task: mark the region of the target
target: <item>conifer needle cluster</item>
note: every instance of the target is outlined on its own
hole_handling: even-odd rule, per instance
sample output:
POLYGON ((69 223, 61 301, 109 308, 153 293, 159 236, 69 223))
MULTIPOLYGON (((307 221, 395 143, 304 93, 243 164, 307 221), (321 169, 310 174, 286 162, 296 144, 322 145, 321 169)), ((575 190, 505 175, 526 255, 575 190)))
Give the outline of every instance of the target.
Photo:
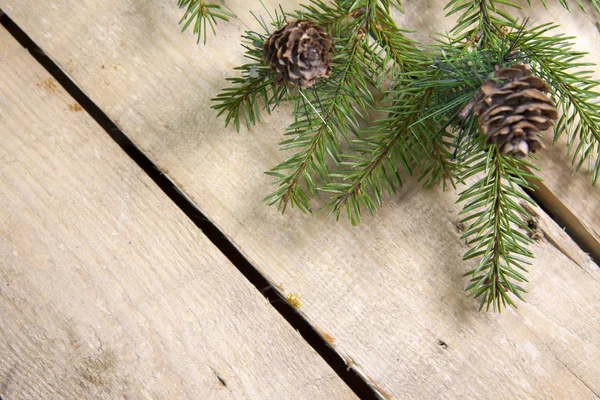
MULTIPOLYGON (((528 224, 531 200, 522 189, 534 190, 536 168, 532 151, 539 149, 538 131, 553 125, 555 140, 566 134, 569 153, 576 168, 588 167, 595 185, 600 173, 600 121, 599 82, 592 79, 593 69, 581 59, 585 54, 573 49, 573 38, 556 33, 557 24, 535 24, 512 17, 510 9, 522 8, 511 0, 450 0, 446 6, 447 15, 457 19, 454 28, 431 45, 418 44, 392 17, 392 7, 402 11, 400 0, 312 0, 295 11, 265 11, 267 18, 257 17, 260 31, 246 31, 242 39, 248 62, 236 68, 236 76, 228 79, 230 85, 213 99, 213 108, 239 130, 242 124, 250 128, 284 101, 292 104, 293 121, 285 132, 280 148, 291 155, 266 173, 274 178, 275 190, 264 199, 283 212, 289 206, 312 213, 316 195, 325 194, 328 200, 318 208, 337 218, 345 214, 352 224, 359 224, 365 211, 372 213, 412 175, 426 186, 459 187, 458 201, 462 203, 463 236, 470 248, 463 258, 477 260, 476 267, 467 273, 467 294, 479 299, 479 309, 496 310, 515 305, 514 298, 524 299, 527 268, 533 255, 528 248, 535 236, 528 224), (265 40, 295 20, 305 20, 322 28, 333 40, 333 57, 327 74, 304 86, 288 82, 273 65, 273 54, 288 58, 280 62, 301 75, 305 57, 293 52, 310 41, 318 42, 320 37, 295 33, 267 43, 281 47, 269 50, 269 60, 265 56, 265 40), (515 70, 525 71, 508 83, 500 75, 513 76, 515 70), (548 108, 557 106, 559 115, 548 108)), ((179 6, 188 8, 182 20, 206 40, 206 23, 231 16, 219 7, 198 0, 179 0, 179 6)), ((600 14, 600 0, 591 0, 592 7, 600 14)), ((574 0, 574 5, 585 11, 582 0, 574 0)), ((566 9, 573 5, 566 0, 558 0, 566 9)), ((314 48, 306 53, 315 59, 314 48)))

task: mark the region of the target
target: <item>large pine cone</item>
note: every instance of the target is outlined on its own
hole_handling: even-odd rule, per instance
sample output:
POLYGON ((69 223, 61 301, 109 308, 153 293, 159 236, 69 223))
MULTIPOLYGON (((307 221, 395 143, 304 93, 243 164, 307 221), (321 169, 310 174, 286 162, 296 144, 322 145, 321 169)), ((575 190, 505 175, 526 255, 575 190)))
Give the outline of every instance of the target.
POLYGON ((294 86, 298 85, 304 89, 312 86, 317 78, 329 76, 331 70, 330 66, 333 54, 333 41, 330 35, 321 27, 312 21, 304 20, 295 20, 283 26, 266 39, 263 48, 263 56, 273 69, 280 73, 284 81, 294 86))
POLYGON ((500 150, 501 154, 516 157, 526 157, 530 151, 534 152, 543 147, 540 138, 540 131, 550 128, 558 117, 558 113, 556 107, 546 94, 550 91, 548 85, 541 79, 531 75, 529 67, 522 65, 516 65, 497 71, 494 76, 496 80, 487 80, 480 89, 484 97, 474 106, 474 112, 478 115, 482 133, 486 135, 488 144, 497 146, 500 150))

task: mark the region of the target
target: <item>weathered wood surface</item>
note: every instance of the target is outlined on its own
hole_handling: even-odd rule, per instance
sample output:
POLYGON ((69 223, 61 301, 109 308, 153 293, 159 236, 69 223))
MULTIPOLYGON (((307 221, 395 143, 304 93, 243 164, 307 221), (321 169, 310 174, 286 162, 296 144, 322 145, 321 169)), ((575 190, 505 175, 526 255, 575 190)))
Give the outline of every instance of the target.
POLYGON ((6 400, 97 399, 352 399, 356 396, 295 331, 103 131, 17 42, 0 26, 0 235, 0 397, 6 400))
MULTIPOLYGON (((183 190, 272 282, 280 286, 285 293, 295 293, 301 298, 301 311, 331 342, 335 348, 385 396, 392 398, 555 398, 597 399, 600 395, 600 276, 599 268, 541 211, 540 224, 544 237, 533 249, 539 258, 531 268, 528 303, 499 315, 476 313, 476 302, 464 297, 462 273, 473 267, 460 261, 466 246, 458 239, 456 194, 422 189, 411 181, 376 214, 357 228, 327 219, 322 215, 306 216, 292 211, 283 216, 264 206, 261 199, 271 190, 271 179, 262 173, 283 158, 276 144, 289 120, 284 109, 266 119, 250 133, 225 129, 209 108, 209 100, 221 88, 232 67, 244 61, 238 39, 246 25, 257 29, 248 14, 248 2, 227 3, 240 19, 219 27, 219 35, 205 47, 198 47, 192 34, 180 34, 176 22, 181 14, 172 3, 145 0, 90 2, 60 0, 47 4, 26 0, 0 0, 0 5, 183 190)), ((290 1, 282 3, 285 9, 292 9, 290 1)), ((259 3, 250 7, 260 13, 259 3)), ((267 2, 273 9, 277 2, 267 2)))

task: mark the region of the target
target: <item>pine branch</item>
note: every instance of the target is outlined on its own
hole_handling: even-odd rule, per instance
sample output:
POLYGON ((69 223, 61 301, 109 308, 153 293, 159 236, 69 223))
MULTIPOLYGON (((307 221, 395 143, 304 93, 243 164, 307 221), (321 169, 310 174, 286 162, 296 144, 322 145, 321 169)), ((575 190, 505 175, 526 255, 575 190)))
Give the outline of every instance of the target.
POLYGON ((480 258, 478 266, 464 275, 472 277, 466 289, 470 296, 481 299, 479 308, 493 309, 499 311, 508 305, 516 307, 511 294, 524 301, 522 294, 527 291, 519 284, 527 281, 523 273, 527 272, 526 265, 532 264, 527 260, 533 258, 533 254, 527 248, 533 241, 530 237, 531 232, 526 222, 528 213, 520 202, 534 203, 520 191, 519 187, 533 189, 527 179, 538 179, 522 170, 520 166, 533 167, 525 161, 502 156, 497 148, 491 147, 486 151, 479 151, 467 161, 464 179, 477 174, 484 173, 482 177, 460 194, 458 202, 465 202, 461 215, 468 214, 460 221, 467 226, 462 236, 471 247, 464 255, 465 260, 480 258))
POLYGON ((269 172, 275 178, 279 189, 266 198, 267 204, 276 204, 282 212, 289 203, 305 211, 310 211, 310 198, 317 194, 319 183, 331 190, 329 184, 332 177, 327 162, 338 163, 339 137, 347 140, 360 129, 360 124, 374 104, 369 84, 379 84, 388 72, 378 72, 389 60, 394 65, 404 66, 415 59, 411 56, 417 52, 415 43, 407 39, 384 12, 389 5, 370 0, 351 2, 341 0, 329 6, 319 1, 312 1, 310 5, 292 15, 297 18, 308 18, 330 28, 336 43, 347 43, 343 46, 338 46, 336 60, 344 60, 344 65, 334 65, 331 81, 336 82, 330 89, 326 83, 315 86, 314 91, 319 96, 309 96, 302 102, 296 102, 294 109, 296 121, 287 131, 293 138, 282 142, 282 149, 299 148, 302 149, 269 172), (375 43, 371 44, 362 39, 369 30, 375 39, 375 43), (380 59, 382 51, 390 57, 380 59), (352 36, 347 39, 348 31, 352 36))
POLYGON ((409 39, 406 35, 407 31, 399 29, 390 15, 390 5, 401 10, 401 2, 393 0, 337 0, 331 6, 319 0, 311 0, 309 5, 302 5, 302 9, 290 15, 294 18, 306 18, 317 22, 322 26, 327 27, 333 36, 343 36, 345 31, 359 29, 362 33, 367 34, 373 38, 376 45, 371 47, 373 59, 384 65, 400 66, 405 70, 407 65, 416 61, 414 57, 418 54, 417 43, 409 39), (352 24, 350 20, 356 21, 352 24))
POLYGON ((548 36, 543 35, 559 27, 553 24, 544 24, 530 29, 521 36, 516 42, 519 51, 523 53, 530 62, 534 72, 545 79, 553 89, 553 95, 562 115, 555 127, 555 142, 566 131, 567 137, 568 153, 573 153, 572 161, 577 171, 587 160, 588 168, 592 173, 592 183, 596 183, 600 174, 600 91, 600 81, 592 79, 593 71, 581 69, 595 65, 581 61, 586 53, 574 51, 572 38, 559 34, 548 36))
POLYGON ((345 40, 337 49, 331 78, 318 83, 309 91, 302 91, 294 103, 295 122, 288 128, 286 135, 292 137, 281 143, 282 150, 301 149, 271 170, 268 174, 277 178, 274 183, 280 187, 264 199, 268 205, 276 205, 281 212, 285 211, 288 203, 305 212, 311 212, 310 198, 317 195, 318 178, 322 185, 330 180, 328 162, 337 164, 341 137, 348 141, 360 127, 361 120, 366 119, 367 112, 372 106, 373 98, 368 86, 369 82, 364 73, 372 68, 364 55, 362 40, 356 31, 349 39, 338 38, 338 43, 345 40))
MULTIPOLYGON (((504 26, 511 28, 516 27, 516 19, 504 10, 507 8, 522 9, 521 5, 511 0, 451 0, 444 8, 449 11, 446 16, 450 16, 455 14, 459 14, 456 25, 451 31, 455 36, 455 40, 460 41, 465 39, 470 40, 475 38, 475 42, 483 48, 488 47, 490 38, 494 36, 498 28, 504 26)), ((594 9, 600 13, 600 0, 591 0, 594 9)), ((585 13, 588 13, 581 0, 574 0, 577 6, 585 13)), ((566 0, 557 0, 566 9, 570 11, 569 2, 566 0)), ((533 5, 531 0, 526 1, 531 8, 533 5)), ((546 7, 546 0, 540 0, 542 4, 546 7)))
POLYGON ((417 69, 422 66, 428 61, 426 55, 419 47, 418 43, 406 37, 407 31, 399 29, 390 15, 383 10, 377 8, 374 19, 367 26, 367 31, 381 50, 373 55, 382 59, 381 63, 384 67, 388 65, 392 67, 390 72, 394 72, 394 68, 398 67, 400 71, 407 72, 417 69))
POLYGON ((349 6, 344 5, 340 5, 341 1, 334 1, 331 5, 320 0, 312 0, 307 4, 300 4, 301 9, 290 14, 290 17, 296 19, 308 19, 316 22, 325 28, 334 37, 341 37, 347 35, 347 30, 349 27, 349 22, 356 14, 351 11, 349 6))
POLYGON ((454 136, 445 130, 443 130, 432 139, 431 148, 432 157, 424 157, 421 166, 421 173, 418 179, 426 187, 434 185, 441 185, 444 192, 447 188, 449 183, 455 190, 458 172, 457 167, 458 165, 455 160, 453 151, 451 151, 454 140, 454 136))
MULTIPOLYGON (((241 77, 226 78, 226 80, 232 83, 232 87, 224 88, 214 99, 211 108, 218 111, 217 117, 226 113, 225 122, 226 127, 233 120, 236 130, 240 131, 241 115, 248 129, 260 121, 260 109, 262 108, 270 114, 275 107, 289 96, 288 87, 280 82, 278 74, 271 69, 263 60, 263 44, 269 34, 269 28, 263 20, 257 19, 266 33, 263 34, 247 30, 243 36, 243 46, 246 50, 245 57, 252 62, 234 69, 242 72, 241 77)), ((272 20, 272 24, 277 28, 283 21, 282 16, 277 15, 276 19, 272 20)))
POLYGON ((382 57, 381 64, 388 65, 393 60, 392 66, 398 66, 406 70, 407 65, 416 62, 415 56, 419 54, 418 44, 405 35, 409 32, 399 29, 390 15, 390 7, 393 6, 401 10, 401 1, 393 0, 336 0, 331 7, 319 0, 311 0, 309 5, 302 5, 302 9, 290 16, 297 18, 307 18, 317 22, 321 25, 328 28, 334 36, 342 36, 344 30, 357 28, 356 24, 348 24, 350 18, 360 22, 358 26, 362 32, 372 37, 377 45, 372 47, 374 58, 382 57))
POLYGON ((222 8, 221 5, 208 3, 206 0, 178 0, 178 7, 186 10, 179 23, 182 27, 182 31, 187 30, 189 26, 193 24, 193 32, 197 37, 198 44, 203 38, 203 43, 206 44, 207 36, 207 25, 210 27, 214 35, 216 35, 215 27, 219 20, 223 21, 227 21, 235 16, 222 8))
MULTIPOLYGON (((493 103, 492 95, 483 96, 482 84, 496 76, 496 72, 521 63, 530 63, 534 73, 552 86, 552 95, 564 114, 555 127, 555 140, 564 132, 577 169, 587 162, 595 182, 600 174, 600 106, 596 82, 589 71, 580 71, 582 54, 573 50, 569 39, 559 35, 546 36, 555 25, 528 26, 526 21, 520 24, 508 11, 521 7, 512 0, 451 0, 447 6, 448 13, 458 15, 458 22, 448 37, 440 36, 435 45, 426 47, 411 41, 392 19, 390 7, 401 7, 397 0, 312 0, 290 16, 311 21, 301 24, 317 24, 332 36, 335 49, 331 65, 329 37, 323 33, 327 43, 327 65, 333 69, 328 79, 320 63, 308 69, 301 34, 268 47, 287 70, 278 75, 263 60, 263 43, 272 30, 258 17, 265 33, 245 32, 244 44, 249 62, 239 68, 242 77, 228 79, 233 84, 216 97, 213 107, 238 129, 243 121, 249 127, 259 121, 262 108, 269 112, 282 101, 292 100, 294 122, 287 129, 280 148, 292 154, 268 173, 275 178, 276 190, 264 200, 284 212, 288 204, 310 213, 312 198, 324 191, 331 196, 325 208, 338 219, 343 211, 353 225, 358 223, 365 209, 373 213, 382 203, 385 192, 392 193, 402 184, 402 174, 417 171, 424 186, 440 184, 444 187, 475 180, 460 196, 466 230, 463 237, 471 248, 465 253, 464 259, 479 259, 478 266, 465 275, 472 277, 466 291, 480 300, 480 308, 499 310, 515 303, 515 298, 523 300, 526 267, 533 256, 528 247, 532 241, 527 223, 528 213, 523 204, 532 201, 520 191, 537 178, 521 168, 536 169, 526 161, 504 156, 500 153, 525 154, 540 148, 535 133, 515 124, 519 117, 534 120, 536 109, 495 116, 495 129, 500 125, 504 131, 490 130, 490 117, 481 111, 481 105, 493 103), (293 74, 302 74, 302 87, 314 86, 301 90, 293 74), (480 122, 486 128, 487 138, 480 133, 480 122), (480 116, 481 122, 473 113, 474 106, 480 116)), ((286 20, 283 12, 270 20, 277 29, 286 20)), ((510 103, 501 112, 509 113, 510 103)), ((568 0, 558 0, 567 8, 568 0)), ((317 44, 310 50, 319 53, 317 44)), ((599 0, 591 0, 597 9, 599 0)), ((298 25, 290 24, 290 33, 298 25)), ((582 0, 574 0, 582 8, 582 0)))
POLYGON ((324 186, 321 190, 333 194, 332 198, 326 207, 338 220, 342 210, 346 209, 349 220, 353 225, 357 225, 361 220, 361 207, 366 207, 372 214, 382 203, 382 197, 384 189, 391 194, 402 184, 398 165, 403 165, 406 171, 411 171, 411 159, 406 153, 407 144, 410 138, 402 131, 398 130, 393 134, 374 135, 364 140, 353 141, 352 151, 359 154, 345 154, 346 161, 339 164, 344 168, 331 176, 341 179, 341 182, 333 182, 324 186))
POLYGON ((390 12, 392 6, 402 12, 402 5, 400 0, 337 0, 336 2, 339 7, 350 11, 354 11, 362 9, 367 9, 367 11, 373 13, 379 8, 384 10, 388 15, 390 12))
POLYGON ((462 133, 467 125, 470 131, 476 131, 474 119, 462 114, 471 109, 479 88, 496 66, 502 65, 504 50, 474 52, 467 49, 440 42, 438 46, 441 53, 432 57, 433 61, 421 69, 401 76, 396 83, 403 88, 396 96, 405 96, 409 89, 416 97, 427 90, 431 92, 428 101, 421 106, 418 122, 410 126, 424 150, 415 161, 421 168, 420 181, 424 182, 424 186, 441 183, 444 190, 449 182, 454 187, 456 181, 459 181, 458 164, 473 148, 473 141, 471 137, 464 137, 462 133))
POLYGON ((295 106, 297 121, 289 127, 286 135, 293 135, 293 138, 281 142, 282 150, 300 148, 302 149, 271 170, 268 174, 277 178, 274 184, 280 186, 275 192, 265 198, 267 205, 272 205, 276 204, 280 212, 284 212, 288 203, 304 212, 311 212, 310 198, 316 195, 316 183, 313 176, 318 175, 321 179, 326 180, 329 173, 327 163, 326 155, 335 161, 337 157, 338 147, 338 138, 331 125, 331 118, 325 119, 322 108, 318 109, 304 93, 300 91, 301 98, 304 103, 304 111, 299 105, 295 106), (314 122, 315 118, 320 118, 322 122, 314 122), (305 186, 301 186, 302 181, 305 186))
POLYGON ((389 100, 377 109, 386 116, 375 121, 363 134, 367 138, 353 140, 348 153, 344 155, 338 172, 331 175, 338 180, 324 185, 322 191, 334 194, 325 208, 329 208, 331 213, 338 219, 345 208, 351 224, 356 225, 361 221, 361 208, 365 207, 372 213, 381 205, 383 192, 393 193, 402 183, 398 166, 402 166, 407 173, 411 174, 417 160, 421 160, 423 145, 412 126, 418 118, 417 110, 421 109, 428 99, 430 92, 420 93, 416 96, 407 95, 391 97, 392 91, 388 93, 389 100))
POLYGON ((474 42, 480 48, 489 48, 494 46, 490 42, 494 36, 494 32, 501 26, 515 27, 517 21, 509 14, 497 7, 502 4, 517 9, 522 9, 519 5, 509 0, 451 0, 444 8, 449 11, 446 16, 451 16, 455 14, 461 13, 458 17, 456 26, 450 31, 454 36, 454 41, 459 42, 466 39, 474 42))
MULTIPOLYGON (((587 10, 584 4, 581 0, 574 0, 575 4, 582 12, 587 13, 587 10)), ((590 0, 591 4, 592 2, 592 6, 599 14, 600 12, 600 1, 598 0, 590 0)), ((557 0, 562 7, 569 11, 571 11, 570 4, 565 0, 557 0)), ((544 6, 545 8, 546 6, 546 0, 540 0, 544 6)), ((531 6, 531 0, 527 0, 529 5, 531 6)))
MULTIPOLYGON (((361 221, 361 209, 366 207, 372 214, 381 203, 384 191, 391 193, 402 184, 399 172, 401 166, 409 175, 418 166, 421 172, 419 179, 424 185, 441 184, 445 188, 447 184, 453 185, 459 180, 457 158, 461 144, 452 132, 460 125, 459 113, 471 99, 502 56, 503 52, 470 52, 447 45, 441 54, 427 64, 421 63, 420 69, 398 74, 390 90, 386 92, 385 99, 376 111, 384 116, 374 121, 371 126, 362 133, 366 138, 353 141, 348 153, 343 155, 339 171, 330 175, 338 180, 325 185, 322 191, 334 194, 326 207, 338 219, 344 209, 353 225, 361 221)), ((469 124, 474 127, 473 119, 469 119, 469 124)), ((421 51, 422 56, 429 53, 421 51)))

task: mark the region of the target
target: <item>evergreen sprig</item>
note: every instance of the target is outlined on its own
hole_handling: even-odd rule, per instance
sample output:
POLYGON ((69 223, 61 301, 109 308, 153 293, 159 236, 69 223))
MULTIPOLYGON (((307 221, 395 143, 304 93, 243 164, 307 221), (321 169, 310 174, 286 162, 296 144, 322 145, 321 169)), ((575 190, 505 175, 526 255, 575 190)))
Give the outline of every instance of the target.
POLYGON ((416 169, 420 170, 419 180, 426 186, 436 183, 454 186, 459 177, 460 141, 448 128, 460 124, 459 113, 471 99, 495 64, 487 53, 476 53, 458 50, 451 46, 446 46, 444 52, 437 56, 423 49, 415 65, 422 65, 421 69, 412 69, 395 75, 391 88, 385 92, 384 99, 376 108, 377 114, 382 115, 361 132, 361 138, 352 141, 348 152, 343 157, 341 167, 335 175, 338 181, 325 185, 322 190, 334 194, 327 206, 333 214, 339 217, 344 208, 353 225, 361 221, 361 208, 365 208, 372 213, 381 205, 384 192, 393 193, 402 183, 400 168, 409 176, 416 169))
POLYGON ((528 214, 521 202, 533 203, 531 199, 523 193, 521 188, 534 189, 528 179, 538 179, 534 176, 524 171, 523 166, 534 168, 532 164, 525 161, 503 156, 495 146, 484 152, 483 147, 465 162, 465 178, 478 175, 479 179, 460 194, 458 201, 465 203, 461 214, 468 214, 460 221, 468 226, 462 236, 471 247, 465 254, 463 258, 467 260, 475 258, 480 260, 477 267, 463 275, 470 277, 470 283, 466 289, 470 295, 476 298, 481 297, 479 310, 485 306, 486 310, 493 309, 499 311, 508 305, 515 306, 510 294, 524 301, 522 294, 527 291, 518 284, 527 281, 524 275, 527 271, 526 266, 532 264, 527 260, 533 258, 533 254, 526 247, 534 241, 529 237, 530 230, 526 223, 528 214))
POLYGON ((198 44, 202 40, 206 45, 207 35, 207 27, 209 25, 214 35, 216 34, 215 27, 219 20, 223 21, 227 21, 235 16, 226 10, 219 4, 210 3, 205 0, 178 0, 178 7, 186 11, 179 22, 182 27, 182 31, 187 30, 189 26, 193 24, 193 32, 197 37, 198 44))
POLYGON ((229 125, 232 119, 238 133, 241 126, 241 117, 243 116, 245 124, 248 129, 260 121, 260 110, 265 109, 268 114, 283 100, 289 98, 289 91, 287 85, 282 85, 277 74, 263 59, 263 48, 264 42, 271 32, 273 26, 276 30, 285 22, 285 15, 275 12, 274 16, 270 14, 271 20, 270 26, 260 17, 254 16, 264 32, 246 31, 242 37, 242 46, 246 49, 245 56, 250 62, 233 69, 241 71, 241 77, 231 77, 226 80, 233 85, 226 88, 212 100, 214 104, 210 107, 218 111, 217 117, 225 113, 225 126, 229 125))
MULTIPOLYGON (((475 42, 480 45, 488 46, 490 38, 495 34, 499 26, 516 27, 517 20, 507 11, 511 9, 521 9, 524 7, 512 0, 450 0, 447 4, 445 8, 448 12, 447 16, 458 15, 457 22, 451 32, 455 35, 455 40, 459 41, 464 39, 471 40, 475 38, 475 42)), ((594 9, 600 14, 600 0, 591 0, 594 9)), ((583 12, 587 12, 586 8, 581 0, 573 0, 576 4, 583 12)), ((557 0, 565 9, 570 10, 569 2, 566 0, 557 0)), ((532 0, 527 0, 529 7, 533 6, 532 0)), ((539 1, 546 7, 546 0, 539 1)))
POLYGON ((333 194, 327 207, 338 219, 344 209, 351 223, 356 226, 361 220, 361 208, 366 208, 373 214, 377 207, 381 206, 384 191, 391 194, 402 184, 400 166, 409 175, 415 165, 415 160, 420 157, 411 153, 414 149, 418 149, 419 139, 410 133, 411 126, 418 117, 417 111, 424 102, 408 96, 389 105, 390 108, 379 107, 379 111, 387 112, 391 115, 395 110, 401 110, 399 114, 379 119, 368 129, 362 132, 364 138, 355 139, 351 141, 350 151, 344 155, 338 171, 331 176, 338 179, 325 185, 321 190, 333 194))
POLYGON ((330 79, 320 82, 308 91, 299 91, 293 104, 294 123, 288 128, 286 135, 291 137, 281 142, 282 150, 299 149, 268 173, 276 178, 278 189, 265 199, 268 204, 276 204, 280 210, 284 211, 288 204, 306 211, 311 211, 310 198, 316 196, 320 186, 328 185, 338 174, 331 175, 329 164, 338 166, 341 142, 349 142, 359 131, 374 103, 373 94, 368 87, 377 85, 382 81, 379 72, 383 61, 373 55, 375 46, 364 40, 370 25, 377 20, 372 18, 371 10, 375 13, 381 12, 380 7, 389 7, 389 2, 381 5, 374 1, 368 1, 351 3, 341 0, 331 6, 319 1, 314 1, 291 16, 319 21, 322 26, 327 27, 336 44, 335 55, 330 79))
POLYGON ((327 184, 331 178, 328 163, 338 164, 341 140, 348 141, 356 134, 372 106, 374 100, 368 86, 374 81, 369 78, 369 71, 374 71, 366 52, 358 28, 348 37, 337 37, 337 47, 330 79, 323 81, 306 91, 299 90, 299 94, 293 103, 294 122, 285 133, 290 138, 281 142, 282 150, 300 149, 295 153, 270 171, 270 175, 277 177, 275 183, 279 188, 272 194, 266 198, 267 204, 277 204, 280 210, 284 211, 288 203, 305 211, 311 211, 310 198, 317 194, 317 185, 327 184), (304 186, 298 184, 304 182, 304 186))
MULTIPOLYGON (((425 46, 410 39, 410 33, 396 26, 391 14, 391 7, 401 9, 401 2, 393 0, 312 0, 286 17, 308 19, 324 27, 334 39, 335 49, 331 77, 319 79, 309 90, 288 86, 263 60, 262 49, 264 41, 274 31, 259 17, 264 33, 246 32, 243 41, 249 63, 238 67, 242 77, 229 78, 230 85, 215 98, 213 107, 239 130, 242 120, 249 128, 258 122, 263 108, 270 113, 280 102, 291 101, 293 121, 287 129, 280 148, 289 156, 267 173, 275 178, 276 190, 264 200, 283 212, 289 204, 305 212, 312 212, 312 199, 322 193, 329 197, 322 207, 337 218, 345 214, 353 225, 359 223, 365 210, 372 213, 414 172, 424 186, 439 184, 444 188, 463 185, 458 201, 463 203, 464 238, 469 247, 463 258, 477 260, 477 266, 464 275, 471 277, 466 292, 480 300, 480 309, 501 311, 505 306, 515 306, 515 298, 523 300, 527 268, 533 255, 529 249, 531 232, 526 222, 530 217, 524 204, 532 202, 521 189, 533 190, 532 182, 539 178, 526 171, 537 170, 530 162, 502 155, 497 147, 486 145, 472 108, 483 97, 479 87, 500 69, 523 63, 531 64, 533 74, 545 80, 551 88, 551 95, 563 113, 555 127, 555 140, 566 131, 568 147, 577 170, 587 162, 594 184, 600 174, 600 109, 598 85, 581 59, 584 54, 573 50, 570 38, 553 33, 554 24, 533 26, 512 16, 509 9, 522 7, 511 0, 450 0, 446 8, 458 21, 448 35, 438 37, 435 45, 425 46)), ((283 12, 271 17, 271 27, 277 28, 286 22, 283 12)), ((565 8, 569 6, 566 0, 558 0, 565 8)), ((597 11, 599 0, 592 0, 597 11)), ((583 9, 581 0, 574 3, 583 9)))

